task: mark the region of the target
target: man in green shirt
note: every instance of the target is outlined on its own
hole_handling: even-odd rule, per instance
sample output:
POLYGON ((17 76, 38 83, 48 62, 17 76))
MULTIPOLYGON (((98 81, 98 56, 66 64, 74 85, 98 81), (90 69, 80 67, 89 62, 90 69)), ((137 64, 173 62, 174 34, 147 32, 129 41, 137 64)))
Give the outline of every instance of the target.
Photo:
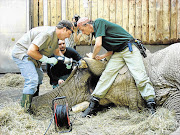
POLYGON ((23 96, 21 102, 21 106, 24 107, 25 111, 31 113, 31 103, 33 96, 38 96, 39 90, 39 85, 42 84, 43 76, 43 72, 41 66, 42 62, 47 63, 53 65, 57 64, 58 60, 55 57, 49 58, 53 53, 57 55, 59 51, 58 44, 58 40, 64 40, 65 38, 69 38, 70 36, 73 32, 73 26, 71 22, 69 21, 63 20, 59 22, 57 26, 43 26, 34 28, 29 31, 20 38, 16 43, 13 49, 12 53, 12 57, 14 61, 15 61, 19 68, 21 73, 25 80, 23 92, 23 96))
POLYGON ((96 111, 98 107, 99 103, 99 99, 104 97, 108 91, 115 79, 118 74, 118 71, 126 64, 130 71, 136 83, 136 85, 147 104, 147 106, 150 110, 152 114, 155 112, 155 103, 154 99, 155 95, 154 89, 150 80, 148 76, 147 75, 143 62, 141 54, 139 50, 136 46, 134 40, 134 38, 125 30, 120 26, 103 19, 99 18, 94 21, 95 22, 91 21, 86 17, 84 17, 79 19, 77 23, 78 27, 82 32, 84 34, 89 35, 90 33, 94 33, 96 40, 94 48, 93 53, 89 53, 88 56, 94 59, 100 60, 110 55, 112 55, 95 88, 95 89, 92 94, 92 98, 91 98, 89 107, 85 110, 82 116, 85 117, 88 115, 94 114, 96 111), (98 55, 99 51, 100 51, 102 46, 107 50, 107 53, 106 53, 102 55, 98 55))

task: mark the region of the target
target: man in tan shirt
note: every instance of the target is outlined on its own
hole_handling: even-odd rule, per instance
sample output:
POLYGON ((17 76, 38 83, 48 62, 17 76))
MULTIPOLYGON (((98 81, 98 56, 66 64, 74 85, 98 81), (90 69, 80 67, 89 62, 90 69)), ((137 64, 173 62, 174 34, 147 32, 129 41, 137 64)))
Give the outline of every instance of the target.
POLYGON ((31 103, 33 96, 38 96, 39 90, 39 85, 42 84, 43 76, 43 71, 41 67, 41 62, 48 63, 52 65, 53 65, 57 64, 58 60, 54 57, 48 58, 53 54, 57 54, 59 50, 58 47, 58 40, 64 40, 65 38, 69 38, 70 36, 73 32, 73 26, 71 22, 69 21, 63 20, 59 22, 57 26, 43 26, 34 28, 29 31, 20 38, 16 43, 13 49, 12 54, 13 60, 15 61, 19 68, 21 73, 25 80, 23 92, 23 98, 22 96, 21 106, 24 107, 26 113, 27 112, 32 113, 31 108, 31 103))

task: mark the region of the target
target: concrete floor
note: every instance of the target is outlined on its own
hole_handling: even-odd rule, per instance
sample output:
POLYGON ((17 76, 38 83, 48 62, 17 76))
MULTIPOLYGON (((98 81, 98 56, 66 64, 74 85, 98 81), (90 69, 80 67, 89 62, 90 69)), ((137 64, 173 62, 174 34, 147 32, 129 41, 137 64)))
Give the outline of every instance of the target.
MULTIPOLYGON (((76 49, 81 56, 85 56, 85 54, 91 52, 92 49, 93 51, 93 47, 85 45, 79 45, 75 47, 77 48, 76 49)), ((157 51, 165 48, 169 46, 167 45, 145 45, 146 48, 152 53, 156 52, 157 51)), ((103 48, 102 48, 99 54, 102 54, 106 52, 107 51, 103 48)))

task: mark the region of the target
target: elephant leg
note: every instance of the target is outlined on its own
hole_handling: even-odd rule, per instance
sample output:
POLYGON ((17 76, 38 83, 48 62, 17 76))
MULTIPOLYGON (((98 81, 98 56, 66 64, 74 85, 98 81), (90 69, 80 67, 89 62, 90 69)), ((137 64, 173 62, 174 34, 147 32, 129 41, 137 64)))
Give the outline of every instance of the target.
POLYGON ((164 101, 163 107, 165 107, 169 109, 170 110, 174 110, 176 113, 176 119, 179 123, 180 121, 180 105, 179 107, 180 103, 180 91, 174 91, 176 92, 172 92, 165 102, 164 101))

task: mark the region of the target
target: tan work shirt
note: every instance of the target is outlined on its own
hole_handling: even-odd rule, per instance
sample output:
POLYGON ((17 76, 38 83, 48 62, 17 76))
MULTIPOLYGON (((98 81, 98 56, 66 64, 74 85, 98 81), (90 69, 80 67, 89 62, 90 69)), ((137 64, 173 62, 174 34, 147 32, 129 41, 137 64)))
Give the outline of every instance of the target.
POLYGON ((36 27, 32 29, 21 37, 16 43, 13 49, 12 54, 15 57, 22 60, 25 55, 27 55, 27 51, 30 45, 33 44, 37 45, 39 48, 39 50, 40 54, 44 55, 48 57, 50 57, 54 52, 54 50, 58 48, 58 39, 56 33, 56 27, 54 26, 42 26, 40 27, 36 27))

